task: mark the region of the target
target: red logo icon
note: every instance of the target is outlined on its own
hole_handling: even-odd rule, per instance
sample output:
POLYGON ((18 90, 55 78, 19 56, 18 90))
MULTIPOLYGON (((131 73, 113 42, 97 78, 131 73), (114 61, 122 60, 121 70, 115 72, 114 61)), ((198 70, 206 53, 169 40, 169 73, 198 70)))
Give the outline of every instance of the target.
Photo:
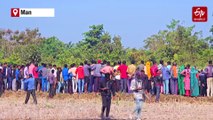
POLYGON ((208 13, 207 8, 206 6, 194 6, 196 7, 192 7, 192 21, 195 22, 207 22, 208 17, 208 13))
POLYGON ((19 17, 20 13, 19 12, 19 8, 11 8, 11 17, 19 17))

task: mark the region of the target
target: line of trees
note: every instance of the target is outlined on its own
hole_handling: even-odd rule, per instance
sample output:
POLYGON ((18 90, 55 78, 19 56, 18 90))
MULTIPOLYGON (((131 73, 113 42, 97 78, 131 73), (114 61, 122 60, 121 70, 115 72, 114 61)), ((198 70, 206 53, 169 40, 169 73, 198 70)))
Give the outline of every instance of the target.
POLYGON ((205 66, 208 60, 213 60, 213 25, 210 31, 212 35, 206 38, 202 37, 202 31, 194 32, 195 26, 186 27, 180 24, 180 21, 172 20, 172 22, 168 25, 166 30, 160 30, 158 33, 151 36, 144 40, 145 45, 140 48, 142 49, 128 48, 123 47, 120 36, 112 36, 107 32, 104 29, 103 25, 95 25, 89 26, 90 30, 84 33, 83 32, 84 37, 81 41, 75 44, 71 42, 67 43, 64 43, 55 37, 45 38, 41 36, 38 29, 27 29, 24 31, 0 30, 0 62, 3 63, 5 62, 13 64, 24 64, 29 62, 33 60, 39 63, 53 63, 61 66, 65 63, 69 64, 74 63, 79 63, 85 60, 99 59, 103 59, 108 60, 112 62, 120 60, 125 60, 129 63, 132 59, 140 63, 140 60, 155 60, 159 61, 161 59, 165 61, 175 61, 179 64, 190 64, 195 65, 201 67, 205 66))

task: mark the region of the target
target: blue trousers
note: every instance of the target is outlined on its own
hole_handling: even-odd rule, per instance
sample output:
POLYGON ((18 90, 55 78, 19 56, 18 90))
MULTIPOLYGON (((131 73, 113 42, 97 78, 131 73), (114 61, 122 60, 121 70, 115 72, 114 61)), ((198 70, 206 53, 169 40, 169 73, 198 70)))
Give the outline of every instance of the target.
POLYGON ((84 79, 78 79, 78 91, 79 93, 83 93, 84 89, 84 79))
POLYGON ((7 79, 8 85, 8 89, 11 90, 12 90, 12 77, 8 77, 7 79))
POLYGON ((127 79, 121 78, 121 92, 126 92, 127 86, 127 79))
POLYGON ((164 80, 163 83, 164 94, 169 94, 169 80, 164 80))
POLYGON ((45 92, 47 91, 47 82, 48 84, 47 79, 46 77, 42 77, 42 91, 45 92))
POLYGON ((143 100, 141 99, 135 99, 135 105, 136 103, 135 109, 133 113, 137 114, 136 115, 136 119, 140 119, 141 118, 141 114, 142 110, 143 100))

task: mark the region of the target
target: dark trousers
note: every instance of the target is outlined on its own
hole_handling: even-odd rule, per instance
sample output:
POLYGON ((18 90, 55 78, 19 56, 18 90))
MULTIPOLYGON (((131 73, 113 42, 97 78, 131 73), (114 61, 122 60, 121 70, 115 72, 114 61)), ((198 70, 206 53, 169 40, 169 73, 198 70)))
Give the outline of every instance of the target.
POLYGON ((202 86, 202 83, 200 86, 200 95, 203 96, 207 96, 207 87, 206 86, 202 86))
POLYGON ((72 81, 72 79, 68 80, 68 93, 73 94, 72 81))
POLYGON ((22 89, 21 88, 21 80, 19 79, 17 80, 16 81, 16 90, 22 89))
POLYGON ((34 102, 34 104, 37 104, 36 93, 35 94, 35 89, 33 90, 27 90, 27 96, 26 94, 25 104, 27 104, 30 97, 30 93, 32 95, 34 102))
POLYGON ((41 79, 39 78, 35 78, 35 83, 36 81, 35 86, 36 84, 36 90, 40 91, 41 87, 41 79))
POLYGON ((170 86, 171 94, 173 94, 177 95, 177 91, 178 87, 177 89, 178 83, 178 79, 176 78, 171 78, 169 84, 170 82, 170 86))
POLYGON ((94 82, 95 76, 92 75, 90 78, 89 86, 88 90, 89 88, 89 92, 93 92, 94 91, 94 87, 92 86, 94 86, 94 82))
POLYGON ((8 85, 8 90, 12 90, 12 77, 8 77, 7 79, 8 85))
POLYGON ((85 75, 84 80, 85 91, 89 91, 89 88, 90 76, 86 76, 85 75))
POLYGON ((99 86, 101 78, 102 77, 95 77, 94 86, 94 92, 98 92, 99 90, 99 86))
POLYGON ((64 81, 64 92, 67 93, 68 93, 68 81, 64 81))
POLYGON ((116 80, 118 79, 114 80, 116 81, 115 88, 116 88, 116 92, 119 92, 120 90, 120 82, 121 84, 120 80, 116 80))
POLYGON ((111 96, 106 96, 102 95, 102 107, 101 116, 104 117, 104 113, 106 109, 106 117, 109 117, 110 110, 111 104, 111 96))
POLYGON ((154 101, 159 102, 160 96, 161 86, 156 86, 156 100, 154 101))
POLYGON ((51 99, 54 95, 54 84, 50 84, 49 95, 49 96, 51 99))
POLYGON ((0 80, 0 98, 3 93, 4 89, 4 84, 3 80, 0 80))

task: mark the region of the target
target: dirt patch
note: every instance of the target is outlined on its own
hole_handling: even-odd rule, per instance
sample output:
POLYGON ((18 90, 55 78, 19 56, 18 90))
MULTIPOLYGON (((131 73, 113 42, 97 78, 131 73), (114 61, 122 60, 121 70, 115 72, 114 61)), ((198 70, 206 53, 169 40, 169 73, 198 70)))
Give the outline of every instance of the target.
MULTIPOLYGON (((0 119, 100 119, 101 99, 99 95, 91 94, 82 94, 80 95, 76 94, 72 95, 66 94, 61 94, 57 95, 52 99, 47 99, 48 93, 37 93, 38 105, 34 105, 31 97, 29 102, 27 105, 23 104, 25 99, 25 92, 7 92, 0 98, 0 119)), ((189 98, 181 96, 174 96, 170 95, 166 96, 162 95, 161 98, 160 103, 154 103, 154 97, 151 97, 150 101, 143 104, 142 119, 147 120, 171 120, 169 119, 178 120, 187 120, 191 119, 196 120, 213 120, 213 115, 212 113, 213 109, 213 98, 202 97, 194 98, 189 98)), ((134 104, 133 100, 132 95, 118 94, 116 98, 112 102, 110 117, 114 119, 130 119, 133 115, 131 114, 134 108, 134 104)))

